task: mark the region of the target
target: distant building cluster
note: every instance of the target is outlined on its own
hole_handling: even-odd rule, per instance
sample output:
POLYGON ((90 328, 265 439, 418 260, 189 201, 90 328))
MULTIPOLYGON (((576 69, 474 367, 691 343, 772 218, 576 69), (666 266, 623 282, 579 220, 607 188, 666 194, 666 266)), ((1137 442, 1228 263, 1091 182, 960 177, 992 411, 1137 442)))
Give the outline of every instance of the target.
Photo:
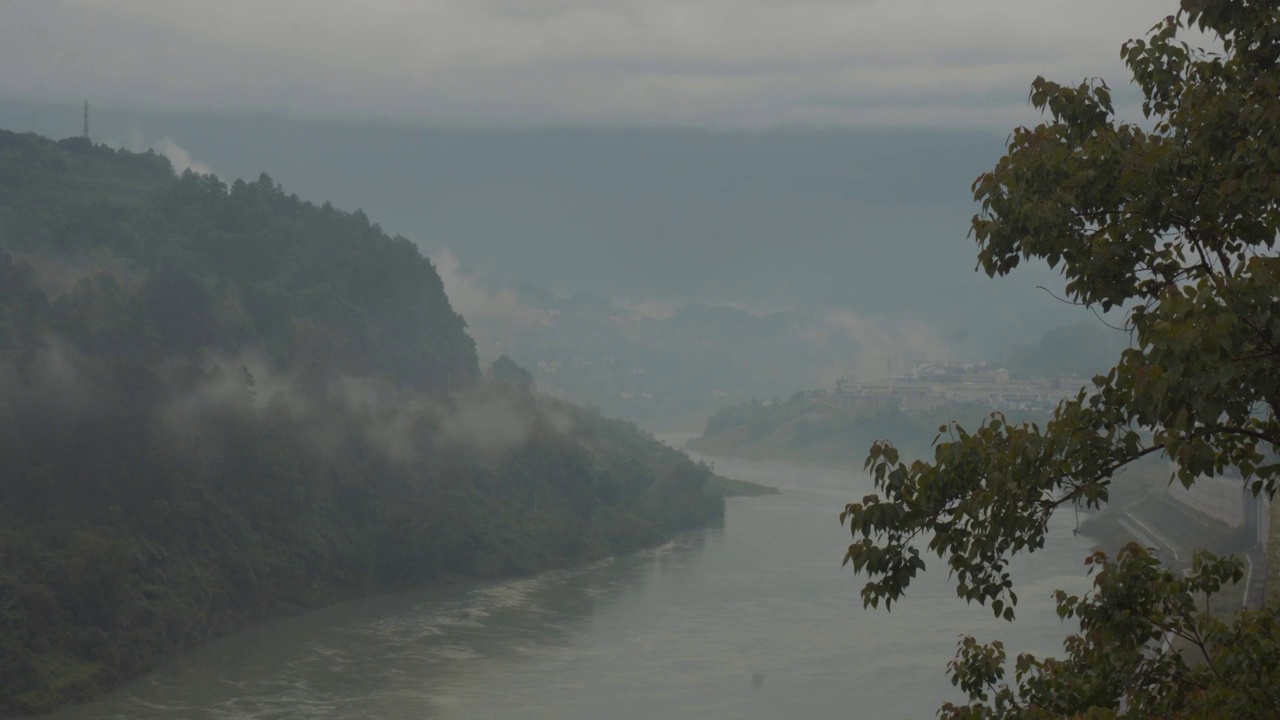
POLYGON ((834 393, 823 394, 816 399, 844 409, 859 411, 871 411, 894 407, 909 412, 938 410, 950 404, 976 404, 995 409, 1010 410, 1051 409, 1066 395, 1073 393, 1086 383, 1081 379, 1069 377, 1014 379, 1006 369, 981 364, 917 365, 907 376, 890 378, 872 383, 852 383, 842 379, 837 382, 834 393))

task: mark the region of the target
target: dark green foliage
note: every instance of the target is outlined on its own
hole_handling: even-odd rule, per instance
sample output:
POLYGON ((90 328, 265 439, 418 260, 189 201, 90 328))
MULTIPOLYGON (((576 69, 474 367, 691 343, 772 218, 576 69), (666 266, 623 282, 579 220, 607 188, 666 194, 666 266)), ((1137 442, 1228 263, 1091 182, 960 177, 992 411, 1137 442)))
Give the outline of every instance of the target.
POLYGON ((969 705, 945 704, 939 715, 956 720, 1015 717, 1026 718, 1273 718, 1280 701, 1275 688, 1280 669, 1280 603, 1273 602, 1258 610, 1242 610, 1229 622, 1204 610, 1204 601, 1243 577, 1241 563, 1235 559, 1220 559, 1198 552, 1186 574, 1167 570, 1150 552, 1135 543, 1122 547, 1113 561, 1099 551, 1085 560, 1094 578, 1093 591, 1084 597, 1055 592, 1059 617, 1079 623, 1080 632, 1065 641, 1066 657, 1059 659, 1019 655, 1014 662, 1015 687, 1005 683, 1007 652, 999 641, 984 645, 969 637, 962 640, 956 657, 950 664, 952 681, 970 697, 969 705))
POLYGON ((524 392, 533 392, 535 388, 535 382, 530 372, 517 364, 506 355, 502 355, 492 363, 485 376, 495 382, 504 383, 524 392))
POLYGON ((91 697, 147 670, 170 653, 259 619, 320 605, 342 597, 461 576, 487 577, 527 572, 636 548, 722 516, 723 500, 703 492, 711 471, 627 424, 542 398, 508 376, 480 379, 475 350, 432 265, 404 238, 389 238, 363 216, 300 202, 266 179, 230 185, 190 173, 175 179, 166 161, 92 145, 0 132, 0 555, 0 712, 36 712, 91 697))
MULTIPOLYGON (((1018 597, 1008 572, 1009 556, 1042 548, 1051 516, 1059 509, 1107 504, 1121 470, 1149 455, 1177 463, 1173 480, 1189 486, 1199 478, 1239 471, 1241 492, 1274 495, 1280 487, 1280 370, 1280 265, 1274 253, 1280 230, 1280 5, 1273 0, 1182 0, 1181 10, 1120 50, 1144 96, 1145 126, 1116 120, 1108 87, 1098 80, 1067 87, 1038 77, 1030 101, 1049 116, 1043 124, 1013 132, 1006 156, 972 186, 982 210, 972 219, 981 268, 991 275, 1006 275, 1027 258, 1041 258, 1064 273, 1069 300, 1123 313, 1134 342, 1092 388, 1064 401, 1045 424, 1014 423, 996 414, 972 431, 944 425, 932 459, 906 463, 889 443, 876 443, 866 459, 877 489, 840 513, 853 532, 845 561, 870 577, 861 594, 865 605, 889 604, 904 594, 930 554, 944 560, 962 599, 987 604, 997 616, 1012 619, 1018 597), (1220 50, 1197 49, 1178 38, 1212 35, 1220 50)), ((970 700, 941 713, 952 718, 1280 717, 1279 598, 1226 622, 1194 603, 1242 577, 1238 561, 1200 557, 1187 577, 1164 569, 1142 548, 1127 547, 1112 562, 1095 555, 1094 590, 1083 598, 1058 595, 1060 615, 1080 620, 1080 632, 1067 637, 1063 661, 1020 657, 1008 684, 1003 647, 964 640, 951 672, 970 700), (1186 651, 1160 643, 1163 638, 1179 638, 1186 651)))
POLYGON ((129 275, 146 279, 142 299, 160 333, 161 351, 187 354, 252 346, 266 351, 278 363, 328 381, 343 375, 378 374, 423 391, 443 392, 451 380, 464 385, 479 376, 474 346, 460 317, 450 307, 437 272, 408 239, 387 236, 362 213, 344 213, 327 204, 318 207, 285 193, 264 174, 256 182, 223 184, 216 177, 188 172, 176 180, 166 160, 153 154, 139 155, 73 140, 56 143, 37 136, 0 132, 0 177, 16 178, 15 187, 0 198, 0 248, 39 259, 56 254, 62 274, 99 267, 105 255, 129 275), (212 327, 214 304, 222 306, 224 326, 212 327))

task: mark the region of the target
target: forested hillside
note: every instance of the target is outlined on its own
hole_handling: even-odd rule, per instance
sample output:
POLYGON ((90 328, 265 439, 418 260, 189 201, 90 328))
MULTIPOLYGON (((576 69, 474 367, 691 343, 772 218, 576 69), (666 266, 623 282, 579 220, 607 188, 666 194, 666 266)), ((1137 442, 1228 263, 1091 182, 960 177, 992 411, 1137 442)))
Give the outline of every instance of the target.
POLYGON ((435 269, 408 239, 389 237, 363 215, 302 202, 267 178, 225 185, 213 176, 176 175, 161 156, 118 151, 80 139, 58 141, 0 131, 0 714, 39 711, 90 697, 146 670, 179 649, 266 617, 317 606, 341 597, 456 577, 521 573, 634 548, 722 516, 724 502, 703 490, 710 471, 627 424, 536 396, 510 360, 483 376, 463 319, 452 310, 435 269))

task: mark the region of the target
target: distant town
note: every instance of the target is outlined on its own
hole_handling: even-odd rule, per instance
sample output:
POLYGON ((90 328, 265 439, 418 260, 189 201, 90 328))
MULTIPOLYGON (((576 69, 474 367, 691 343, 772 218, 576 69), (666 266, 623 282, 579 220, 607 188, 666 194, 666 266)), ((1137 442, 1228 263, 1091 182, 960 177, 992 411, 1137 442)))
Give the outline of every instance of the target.
POLYGON ((813 397, 815 401, 854 411, 871 411, 892 407, 908 412, 937 410, 950 404, 978 404, 996 409, 1009 410, 1052 409, 1064 397, 1089 384, 1086 379, 1068 375, 1038 378, 1014 378, 1007 369, 985 362, 976 363, 918 364, 906 375, 869 383, 854 383, 842 378, 837 381, 834 391, 819 390, 813 397))

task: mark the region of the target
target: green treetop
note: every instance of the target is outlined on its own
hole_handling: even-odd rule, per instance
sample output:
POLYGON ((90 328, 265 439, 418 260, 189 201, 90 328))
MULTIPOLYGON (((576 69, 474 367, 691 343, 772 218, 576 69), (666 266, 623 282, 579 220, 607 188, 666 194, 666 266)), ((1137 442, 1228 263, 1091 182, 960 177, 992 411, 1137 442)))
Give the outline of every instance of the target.
MULTIPOLYGON (((1061 404, 1047 425, 1011 424, 998 415, 971 431, 954 424, 941 427, 932 459, 905 464, 887 441, 873 445, 867 463, 878 490, 841 513, 854 535, 844 560, 870 579, 861 592, 865 605, 890 604, 902 595, 930 552, 945 560, 961 598, 990 605, 997 615, 1012 620, 1017 597, 1006 566, 1011 555, 1043 547, 1050 518, 1059 507, 1104 505, 1117 472, 1146 455, 1163 455, 1175 461, 1180 483, 1238 468, 1253 493, 1276 493, 1280 395, 1280 261, 1273 252, 1280 226, 1280 7, 1276 0, 1183 0, 1180 11, 1157 24, 1146 39, 1127 42, 1120 51, 1143 95, 1144 123, 1118 121, 1108 86, 1099 79, 1068 87, 1037 77, 1029 100, 1048 117, 1039 126, 1014 130, 1006 156, 972 185, 981 209, 972 222, 980 268, 991 276, 1009 274, 1024 260, 1042 259, 1063 273, 1068 298, 1083 305, 1122 312, 1134 342, 1108 373, 1061 404), (1198 31, 1217 49, 1195 48, 1181 39, 1198 31)), ((947 717, 1280 717, 1280 603, 1241 613, 1231 626, 1198 610, 1192 595, 1212 593, 1241 575, 1238 562, 1200 556, 1187 576, 1166 571, 1140 546, 1128 546, 1113 560, 1094 555, 1095 589, 1083 598, 1059 594, 1059 613, 1079 620, 1081 631, 1066 640, 1064 660, 1018 657, 1011 686, 1004 673, 1004 647, 965 640, 951 666, 953 680, 969 695, 969 705, 943 707, 947 717), (1195 653, 1169 651, 1163 640, 1172 638, 1195 653)))

